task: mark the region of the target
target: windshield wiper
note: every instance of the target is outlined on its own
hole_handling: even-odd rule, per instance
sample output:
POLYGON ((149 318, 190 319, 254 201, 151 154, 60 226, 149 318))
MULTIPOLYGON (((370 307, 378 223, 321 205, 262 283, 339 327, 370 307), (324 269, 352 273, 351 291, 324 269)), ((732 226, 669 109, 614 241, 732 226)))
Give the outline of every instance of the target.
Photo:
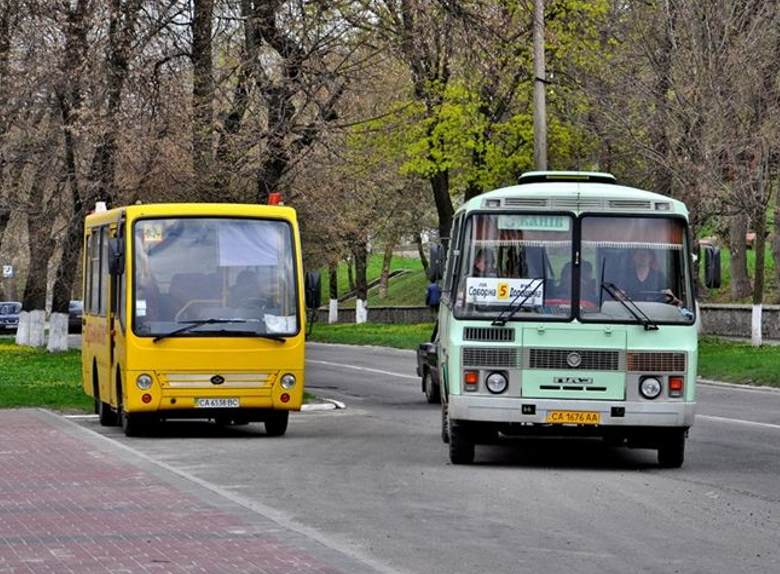
MULTIPOLYGON (((152 342, 156 343, 163 339, 185 333, 195 328, 206 325, 225 324, 261 323, 260 319, 226 318, 208 318, 210 319, 179 321, 186 325, 171 332, 159 335, 154 338, 152 342)), ((255 336, 281 342, 286 342, 285 338, 275 335, 246 332, 247 335, 255 336)))
POLYGON ((602 282, 601 286, 602 290, 607 292, 613 299, 618 302, 643 326, 646 331, 659 329, 658 325, 650 319, 622 289, 618 294, 619 289, 612 283, 606 282, 602 282))
POLYGON ((538 281, 535 287, 527 293, 525 297, 515 306, 515 302, 528 290, 521 290, 510 303, 508 307, 501 312, 497 318, 492 321, 491 326, 505 326, 508 320, 510 320, 515 314, 532 296, 534 296, 539 289, 544 283, 544 277, 541 278, 535 278, 531 281, 538 281))

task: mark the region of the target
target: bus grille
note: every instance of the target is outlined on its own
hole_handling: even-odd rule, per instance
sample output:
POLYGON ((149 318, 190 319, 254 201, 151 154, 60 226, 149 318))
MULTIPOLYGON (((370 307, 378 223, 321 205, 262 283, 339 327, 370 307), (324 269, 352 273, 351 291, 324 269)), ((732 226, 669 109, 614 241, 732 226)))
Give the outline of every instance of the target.
POLYGON ((685 372, 686 368, 686 353, 664 352, 629 352, 627 358, 627 371, 632 372, 685 372))
POLYGON ((515 339, 515 330, 508 328, 471 327, 466 327, 464 330, 464 340, 471 341, 500 342, 513 342, 515 339))
POLYGON ((620 351, 614 350, 555 349, 532 348, 529 352, 527 364, 530 369, 582 370, 597 371, 620 371, 620 351), (570 356, 575 354, 579 355, 579 364, 573 367, 574 361, 570 360, 570 356))
POLYGON ((509 347, 505 348, 495 348, 481 347, 475 348, 467 347, 463 349, 463 367, 470 367, 510 368, 516 368, 519 363, 518 357, 519 353, 518 349, 509 347))
POLYGON ((218 375, 217 373, 165 373, 162 378, 164 386, 171 388, 212 388, 216 389, 223 388, 230 388, 234 389, 241 388, 257 388, 265 386, 269 381, 270 376, 266 373, 242 373, 220 374, 223 382, 216 386, 211 380, 218 375))

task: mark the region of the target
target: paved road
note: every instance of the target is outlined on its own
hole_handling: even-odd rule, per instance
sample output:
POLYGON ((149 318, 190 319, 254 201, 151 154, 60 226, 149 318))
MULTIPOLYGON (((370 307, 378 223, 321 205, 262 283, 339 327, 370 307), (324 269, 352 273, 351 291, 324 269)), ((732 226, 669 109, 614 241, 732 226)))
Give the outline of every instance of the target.
POLYGON ((475 466, 451 466, 439 437, 439 409, 425 403, 414 369, 414 354, 402 351, 309 344, 308 385, 318 394, 346 402, 347 410, 293 415, 287 436, 277 439, 265 437, 261 425, 224 430, 206 423, 169 423, 156 438, 127 439, 116 429, 101 429, 92 418, 82 423, 180 474, 209 485, 218 500, 222 493, 334 549, 387 572, 431 574, 523 572, 603 572, 767 573, 780 571, 780 392, 700 386, 698 420, 691 433, 685 467, 678 470, 658 470, 653 451, 609 449, 590 441, 515 440, 508 445, 479 447, 475 466))

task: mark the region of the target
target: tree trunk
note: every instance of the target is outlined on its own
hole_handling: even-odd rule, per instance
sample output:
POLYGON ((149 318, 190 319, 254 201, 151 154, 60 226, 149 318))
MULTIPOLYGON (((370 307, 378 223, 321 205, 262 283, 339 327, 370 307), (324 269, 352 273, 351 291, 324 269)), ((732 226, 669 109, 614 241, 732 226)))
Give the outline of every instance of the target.
POLYGON ((415 234, 415 243, 417 247, 418 254, 420 258, 422 266, 423 266, 423 270, 427 270, 429 264, 425 253, 422 239, 422 235, 419 232, 415 234))
POLYGON ((743 299, 747 297, 751 294, 751 288, 747 265, 747 245, 746 236, 748 228, 747 214, 741 213, 731 217, 730 236, 730 246, 731 258, 730 262, 731 276, 731 298, 735 301, 743 299))
POLYGON ((347 259, 348 286, 350 293, 354 293, 356 290, 356 285, 354 275, 354 266, 355 264, 353 260, 354 256, 347 259))
POLYGON ((328 264, 329 286, 329 324, 338 323, 338 276, 337 272, 338 268, 337 263, 333 262, 328 264))
POLYGON ((329 279, 329 293, 330 299, 338 299, 338 267, 336 263, 329 263, 328 267, 329 279))
POLYGON ((52 242, 49 236, 51 225, 44 216, 42 210, 29 217, 28 229, 29 229, 30 264, 22 298, 22 306, 26 311, 45 310, 46 306, 48 263, 53 250, 52 242))
POLYGON ((766 211, 763 209, 755 213, 754 226, 756 237, 754 245, 755 263, 753 290, 753 295, 752 300, 753 304, 763 304, 765 285, 765 264, 766 242, 766 211))
MULTIPOLYGON (((18 6, 18 0, 0 0, 0 141, 3 141, 9 126, 8 111, 5 106, 9 100, 8 95, 10 85, 8 78, 10 55, 11 39, 14 28, 12 21, 15 17, 18 6)), ((0 147, 0 204, 4 203, 7 192, 5 188, 5 172, 6 160, 3 156, 3 151, 0 147)), ((3 235, 10 219, 11 211, 3 205, 0 209, 0 247, 2 244, 3 235)), ((0 296, 5 297, 4 290, 0 283, 0 296)))
POLYGON ((432 189, 438 216, 439 225, 438 228, 440 240, 445 250, 449 247, 449 235, 451 231, 454 210, 449 190, 449 174, 447 170, 434 173, 429 179, 432 189))
POLYGON ((780 214, 780 193, 775 193, 775 220, 776 218, 771 240, 771 247, 775 265, 774 266, 774 275, 778 291, 777 298, 780 302, 780 222, 777 217, 777 214, 780 214))
POLYGON ((214 0, 194 0, 192 30, 192 53, 193 75, 192 101, 193 111, 192 137, 193 141, 193 171, 195 175, 195 186, 200 193, 211 192, 213 181, 213 166, 214 90, 212 48, 212 24, 214 0))
POLYGON ((381 272, 380 281, 378 289, 378 295, 380 299, 384 299, 387 295, 388 289, 390 268, 392 261, 393 253, 395 246, 395 241, 394 239, 387 242, 384 251, 381 272))
POLYGON ((364 240, 360 240, 352 247, 353 256, 355 261, 356 299, 356 323, 365 323, 367 319, 367 293, 368 289, 367 270, 367 262, 368 254, 367 245, 364 240))
MULTIPOLYGON (((65 33, 65 50, 60 64, 61 82, 56 89, 57 102, 62 122, 64 167, 65 171, 63 179, 70 191, 71 205, 72 210, 62 243, 63 247, 62 257, 56 271, 53 291, 52 312, 67 313, 77 265, 80 245, 83 237, 85 205, 89 203, 92 196, 83 199, 78 178, 76 154, 76 134, 78 130, 78 116, 82 103, 81 78, 76 70, 81 70, 85 63, 88 46, 87 38, 88 30, 87 20, 88 2, 81 0, 68 12, 65 33)), ((93 163, 93 169, 97 158, 100 154, 96 153, 93 163)))
POLYGON ((17 345, 39 347, 45 345, 45 320, 48 277, 48 265, 55 248, 55 242, 51 236, 54 210, 48 209, 44 201, 44 191, 45 179, 42 175, 35 179, 30 192, 28 223, 28 237, 30 256, 30 265, 22 299, 22 306, 28 313, 20 318, 20 323, 26 323, 17 337, 17 345))
POLYGON ((756 213, 754 222, 754 226, 756 237, 754 245, 755 259, 755 267, 753 291, 753 308, 752 317, 751 340, 753 346, 762 346, 762 310, 765 286, 765 257, 766 213, 763 209, 756 213))

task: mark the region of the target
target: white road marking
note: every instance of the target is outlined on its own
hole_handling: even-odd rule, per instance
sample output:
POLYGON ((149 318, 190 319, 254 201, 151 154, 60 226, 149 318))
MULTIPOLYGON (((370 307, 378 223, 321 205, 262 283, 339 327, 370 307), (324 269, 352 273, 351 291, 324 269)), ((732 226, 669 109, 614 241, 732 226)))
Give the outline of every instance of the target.
POLYGON ((697 414, 695 418, 700 418, 718 422, 722 422, 736 424, 740 424, 780 430, 780 425, 776 424, 766 423, 737 419, 697 414))
POLYGON ((335 367, 344 368, 360 371, 376 373, 395 377, 419 380, 419 377, 381 370, 368 368, 325 361, 307 359, 306 363, 318 364, 335 367))

